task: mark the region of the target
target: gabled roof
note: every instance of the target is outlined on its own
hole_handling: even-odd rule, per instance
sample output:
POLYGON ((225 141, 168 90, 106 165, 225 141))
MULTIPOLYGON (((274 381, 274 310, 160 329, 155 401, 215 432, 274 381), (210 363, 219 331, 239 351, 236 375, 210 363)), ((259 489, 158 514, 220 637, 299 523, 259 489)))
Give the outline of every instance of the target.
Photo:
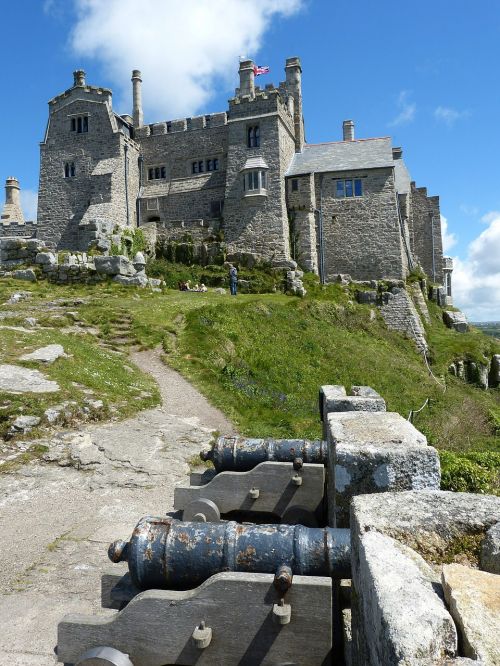
POLYGON ((390 137, 378 138, 305 145, 303 151, 295 154, 285 176, 290 176, 316 172, 344 171, 388 167, 394 167, 394 162, 392 152, 392 143, 390 137))

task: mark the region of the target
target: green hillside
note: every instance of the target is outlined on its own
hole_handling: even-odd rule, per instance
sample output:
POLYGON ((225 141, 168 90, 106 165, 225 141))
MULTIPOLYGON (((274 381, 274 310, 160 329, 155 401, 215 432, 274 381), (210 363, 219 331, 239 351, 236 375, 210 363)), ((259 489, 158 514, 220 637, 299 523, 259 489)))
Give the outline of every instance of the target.
MULTIPOLYGON (((309 279, 307 298, 300 299, 279 294, 243 294, 235 298, 215 293, 185 293, 169 290, 159 293, 138 291, 112 284, 93 287, 26 286, 34 296, 13 309, 19 318, 49 300, 66 298, 73 317, 98 330, 101 343, 112 340, 126 315, 131 341, 148 348, 162 343, 167 363, 178 369, 235 422, 241 432, 255 436, 320 437, 317 396, 321 384, 370 385, 386 399, 388 409, 406 417, 429 400, 428 405, 414 416, 414 423, 439 450, 451 452, 442 456, 446 487, 497 492, 500 463, 500 389, 484 391, 447 374, 450 362, 463 357, 483 362, 499 351, 499 343, 475 329, 463 335, 443 327, 440 309, 430 303, 432 322, 427 328, 433 377, 411 341, 387 329, 377 310, 355 303, 351 289, 334 285, 322 288, 309 279), (77 304, 75 295, 85 301, 77 304)), ((69 337, 70 348, 78 362, 78 381, 83 384, 97 363, 99 373, 111 372, 113 380, 104 396, 108 409, 118 406, 125 415, 143 406, 127 402, 127 396, 143 386, 145 380, 135 376, 115 404, 116 382, 122 377, 101 354, 93 355, 89 345, 98 345, 99 339, 87 336, 83 345, 74 334, 69 337)), ((20 285, 2 281, 0 292, 3 301, 20 285)), ((9 360, 16 355, 11 333, 0 331, 0 339, 9 339, 9 360)), ((65 344, 61 323, 53 332, 54 340, 65 344)), ((65 362, 64 377, 71 376, 71 359, 65 362)), ((50 340, 50 321, 42 341, 50 340)), ((57 375, 57 363, 46 373, 57 375)), ((10 415, 3 413, 3 421, 7 426, 10 415)), ((16 409, 22 398, 16 397, 16 409)))

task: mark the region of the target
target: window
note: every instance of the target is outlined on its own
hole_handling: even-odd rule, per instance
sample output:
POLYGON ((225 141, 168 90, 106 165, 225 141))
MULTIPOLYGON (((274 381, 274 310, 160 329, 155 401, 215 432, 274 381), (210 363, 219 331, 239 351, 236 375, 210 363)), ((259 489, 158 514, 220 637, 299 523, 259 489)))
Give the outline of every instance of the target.
POLYGON ((249 171, 243 175, 243 189, 248 192, 267 189, 267 175, 266 171, 262 170, 257 170, 253 171, 249 171))
POLYGON ((148 180, 152 180, 165 179, 166 177, 166 167, 164 166, 157 166, 159 167, 154 167, 148 168, 148 180))
POLYGON ((222 215, 223 207, 223 200, 220 200, 216 201, 212 201, 210 205, 211 213, 211 217, 214 218, 220 217, 222 215))
POLYGON ((335 181, 335 198, 345 198, 362 197, 363 195, 362 179, 340 179, 335 181))
POLYGON ((67 178, 72 178, 76 176, 75 163, 73 162, 66 162, 64 166, 64 177, 67 178))
POLYGON ((256 126, 249 126, 247 133, 247 144, 249 148, 260 147, 260 128, 257 124, 256 126))
POLYGON ((204 171, 204 162, 202 161, 196 161, 192 163, 192 173, 194 174, 203 173, 204 171))
POLYGON ((89 125, 88 120, 88 116, 78 116, 76 117, 72 117, 70 123, 71 131, 78 133, 87 133, 89 125))
POLYGON ((206 171, 208 172, 213 171, 217 171, 219 168, 219 160, 216 158, 212 159, 210 159, 206 161, 206 171))
POLYGON ((298 179, 292 179, 291 182, 291 191, 298 191, 298 179))

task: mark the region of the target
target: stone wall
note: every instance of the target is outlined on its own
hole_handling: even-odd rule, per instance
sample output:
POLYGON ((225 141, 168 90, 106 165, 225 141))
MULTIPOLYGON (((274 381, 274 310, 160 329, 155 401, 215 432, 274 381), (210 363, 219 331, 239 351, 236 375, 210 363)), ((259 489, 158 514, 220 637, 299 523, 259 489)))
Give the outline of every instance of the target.
POLYGON ((386 278, 397 279, 405 278, 406 274, 396 196, 393 169, 381 168, 362 171, 344 172, 333 172, 315 175, 316 205, 322 211, 324 246, 324 259, 326 280, 331 282, 335 274, 346 273, 359 280, 382 279, 386 278), (361 178, 363 185, 363 196, 358 198, 335 199, 335 178, 361 178))
POLYGON ((229 252, 249 252, 270 261, 287 260, 289 256, 288 214, 286 209, 284 176, 295 150, 294 122, 277 89, 257 93, 255 99, 244 97, 230 100, 227 169, 223 228, 229 252), (245 196, 242 170, 248 158, 263 158, 268 167, 267 174, 267 192, 257 196, 245 196), (247 148, 247 130, 252 123, 260 126, 260 148, 247 148))
POLYGON ((24 223, 19 223, 13 222, 0 224, 0 238, 36 238, 38 231, 38 229, 36 221, 27 221, 24 223))
POLYGON ((58 249, 77 249, 81 247, 80 225, 96 218, 103 218, 116 226, 136 225, 136 203, 139 181, 138 161, 139 147, 129 136, 129 127, 112 111, 111 92, 104 89, 87 86, 75 86, 49 102, 50 115, 45 138, 41 145, 41 159, 38 216, 39 236, 58 249), (71 130, 71 118, 88 117, 88 132, 77 133, 71 130), (74 164, 75 176, 65 177, 65 163, 74 164))
POLYGON ((291 242, 293 257, 303 269, 318 273, 317 237, 316 222, 316 200, 313 174, 307 174, 287 179, 286 185, 287 205, 289 211, 291 242), (296 182, 297 187, 294 191, 292 181, 296 182))
POLYGON ((443 284, 443 254, 440 215, 439 196, 428 196, 426 187, 417 188, 413 181, 411 187, 411 201, 409 225, 411 249, 415 259, 421 266, 427 275, 434 283, 443 284))
POLYGON ((394 287, 390 291, 383 293, 383 304, 381 308, 381 313, 388 328, 402 333, 414 341, 419 351, 425 353, 428 348, 425 336, 425 330, 419 315, 411 298, 407 291, 403 288, 394 287))
POLYGON ((0 238, 0 268, 7 269, 20 265, 29 264, 35 264, 35 259, 37 254, 45 249, 45 245, 44 241, 37 239, 11 238, 0 238))

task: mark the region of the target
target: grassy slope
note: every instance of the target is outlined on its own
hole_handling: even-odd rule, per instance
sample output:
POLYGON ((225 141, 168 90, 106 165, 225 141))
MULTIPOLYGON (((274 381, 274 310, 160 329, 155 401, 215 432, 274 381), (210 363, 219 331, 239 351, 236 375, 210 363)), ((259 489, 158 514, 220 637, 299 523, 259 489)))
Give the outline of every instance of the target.
MULTIPOLYGON (((95 287, 53 287, 22 285, 23 289, 35 291, 35 299, 62 297, 93 296, 91 302, 73 307, 86 322, 99 328, 103 337, 111 336, 115 322, 124 311, 132 317, 132 332, 142 345, 150 348, 162 342, 169 363, 177 368, 233 419, 243 434, 316 437, 320 435, 317 404, 318 387, 323 384, 367 384, 379 391, 387 401, 388 409, 407 417, 410 410, 418 409, 428 397, 430 406, 415 416, 414 423, 436 447, 456 453, 443 456, 445 468, 455 470, 447 487, 491 489, 500 458, 500 439, 495 433, 495 417, 500 423, 500 390, 482 391, 447 374, 447 367, 454 359, 466 355, 476 360, 493 353, 495 342, 478 332, 458 334, 443 327, 439 309, 431 308, 432 322, 427 331, 435 375, 442 381, 446 378, 446 391, 431 377, 411 341, 388 331, 378 315, 369 308, 352 302, 352 295, 337 285, 322 289, 311 284, 310 295, 303 300, 277 294, 241 295, 235 299, 213 293, 193 294, 170 291, 160 294, 106 285, 95 287), (454 481, 465 470, 471 479, 454 481)), ((58 372, 87 386, 93 379, 86 366, 102 362, 79 339, 74 362, 65 368, 63 359, 48 371, 55 379, 58 372)), ((110 395, 119 391, 120 382, 125 381, 125 397, 134 395, 130 373, 121 376, 114 358, 103 352, 101 375, 116 377, 109 386, 110 395)), ((0 296, 10 294, 20 283, 1 283, 0 296)), ((57 331, 53 331, 46 340, 57 341, 57 331)), ((69 340, 62 344, 75 354, 69 340)), ((0 331, 0 339, 8 339, 7 331, 0 331)), ((96 385, 101 385, 101 378, 95 374, 96 385)), ((86 341, 95 350, 95 341, 86 341)), ((131 409, 142 406, 137 401, 131 409)))

